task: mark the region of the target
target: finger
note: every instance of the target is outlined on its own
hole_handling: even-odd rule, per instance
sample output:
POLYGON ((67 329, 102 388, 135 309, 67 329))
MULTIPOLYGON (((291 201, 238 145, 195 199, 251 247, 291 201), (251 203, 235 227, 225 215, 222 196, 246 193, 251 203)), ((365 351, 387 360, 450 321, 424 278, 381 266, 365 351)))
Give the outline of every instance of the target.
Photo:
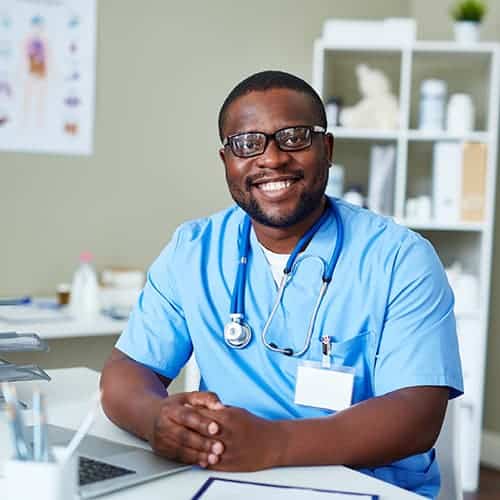
POLYGON ((167 438, 162 441, 161 446, 155 449, 156 453, 169 459, 188 464, 197 464, 203 467, 207 467, 209 463, 209 454, 204 452, 180 445, 173 440, 167 438))
POLYGON ((225 407, 224 406, 216 394, 212 392, 193 391, 195 392, 186 393, 186 399, 187 403, 193 406, 200 406, 205 407, 212 410, 219 410, 225 407))
POLYGON ((208 434, 220 439, 224 441, 224 436, 228 437, 232 434, 232 430, 234 425, 235 419, 232 418, 231 412, 229 412, 227 407, 222 410, 214 411, 202 408, 197 408, 198 413, 203 417, 212 421, 218 426, 217 432, 213 434, 208 434))
POLYGON ((163 417, 171 420, 182 426, 183 426, 195 431, 201 435, 209 437, 214 436, 220 431, 220 425, 208 416, 202 415, 200 411, 196 408, 184 405, 180 406, 167 408, 164 412, 163 417))
POLYGON ((212 445, 210 449, 211 453, 215 454, 216 455, 221 455, 224 453, 225 449, 225 447, 223 443, 219 441, 215 441, 212 445))
POLYGON ((212 453, 219 455, 223 453, 224 449, 223 444, 219 441, 208 438, 172 421, 167 425, 158 429, 157 437, 161 440, 167 440, 175 442, 178 446, 190 448, 201 452, 212 453))

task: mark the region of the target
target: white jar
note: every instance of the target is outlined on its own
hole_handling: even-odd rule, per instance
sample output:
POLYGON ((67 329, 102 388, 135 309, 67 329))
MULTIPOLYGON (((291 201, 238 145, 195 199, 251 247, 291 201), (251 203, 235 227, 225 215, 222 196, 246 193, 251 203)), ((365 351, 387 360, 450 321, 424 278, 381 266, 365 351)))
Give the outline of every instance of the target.
POLYGON ((344 167, 340 165, 336 164, 332 164, 329 170, 328 181, 326 189, 326 194, 330 196, 338 198, 342 198, 343 194, 344 184, 344 167))
POLYGON ((474 123, 475 111, 471 96, 469 94, 461 93, 455 93, 457 94, 452 94, 449 100, 447 110, 447 131, 454 133, 464 133, 472 131, 474 128, 474 123))
POLYGON ((447 90, 447 85, 443 80, 435 79, 429 79, 422 81, 420 89, 419 122, 419 129, 424 130, 443 130, 444 126, 445 110, 447 90))

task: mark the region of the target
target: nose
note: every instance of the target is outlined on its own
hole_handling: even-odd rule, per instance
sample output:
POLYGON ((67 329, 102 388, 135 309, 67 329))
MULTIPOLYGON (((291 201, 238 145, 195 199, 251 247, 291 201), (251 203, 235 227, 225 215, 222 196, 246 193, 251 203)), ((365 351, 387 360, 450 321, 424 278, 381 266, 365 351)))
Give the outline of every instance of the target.
POLYGON ((271 138, 269 141, 265 150, 262 154, 258 156, 257 161, 257 165, 262 168, 278 168, 288 163, 290 156, 288 152, 280 150, 274 138, 271 138))

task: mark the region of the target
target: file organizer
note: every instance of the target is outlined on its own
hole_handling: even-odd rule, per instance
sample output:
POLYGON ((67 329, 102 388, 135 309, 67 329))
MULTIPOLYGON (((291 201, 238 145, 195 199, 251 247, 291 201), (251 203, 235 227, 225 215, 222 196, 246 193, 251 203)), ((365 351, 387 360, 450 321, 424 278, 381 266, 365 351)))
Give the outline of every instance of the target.
MULTIPOLYGON (((15 332, 0 332, 0 382, 12 382, 36 380, 50 380, 50 378, 44 370, 35 364, 18 364, 12 363, 1 357, 4 353, 15 352, 24 352, 45 351, 49 350, 47 342, 43 340, 35 333, 25 333, 19 334, 15 332)), ((3 405, 3 397, 0 393, 0 409, 3 405)))

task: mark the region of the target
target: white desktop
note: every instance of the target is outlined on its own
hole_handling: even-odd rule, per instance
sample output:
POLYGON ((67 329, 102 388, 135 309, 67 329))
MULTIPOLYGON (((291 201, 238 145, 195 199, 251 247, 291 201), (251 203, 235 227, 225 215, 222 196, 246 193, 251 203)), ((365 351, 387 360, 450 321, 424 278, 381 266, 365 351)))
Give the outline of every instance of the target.
MULTIPOLYGON (((252 473, 221 473, 195 468, 107 495, 101 498, 113 500, 130 500, 140 498, 144 500, 161 498, 178 499, 191 499, 205 481, 210 477, 218 477, 259 482, 329 489, 379 495, 380 500, 406 500, 423 498, 415 494, 342 466, 279 468, 252 473)), ((47 397, 49 423, 73 429, 77 428, 81 420, 88 410, 90 401, 98 386, 99 373, 85 368, 48 370, 52 381, 36 383, 47 397)), ((91 431, 93 435, 123 443, 142 447, 148 449, 148 444, 120 429, 108 420, 101 409, 99 415, 91 431)), ((4 418, 0 418, 0 459, 1 463, 8 458, 10 452, 6 444, 10 442, 7 425, 4 418)), ((20 382, 17 386, 20 398, 28 401, 34 384, 28 382, 20 382)), ((31 416, 28 410, 24 418, 29 424, 31 416)), ((0 492, 6 480, 0 476, 0 492)))

